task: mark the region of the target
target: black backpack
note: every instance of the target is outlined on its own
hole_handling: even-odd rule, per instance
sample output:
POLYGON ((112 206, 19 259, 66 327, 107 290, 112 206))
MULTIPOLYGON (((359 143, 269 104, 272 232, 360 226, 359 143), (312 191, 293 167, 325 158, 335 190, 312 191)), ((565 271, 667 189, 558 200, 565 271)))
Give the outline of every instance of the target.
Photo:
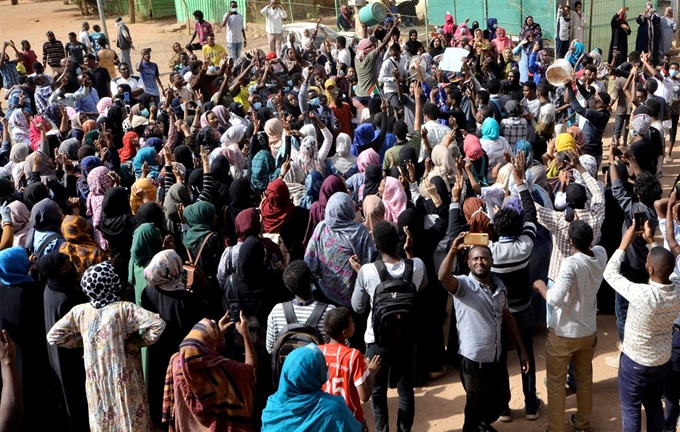
POLYGON ((380 347, 386 349, 396 349, 407 346, 413 342, 415 333, 416 319, 416 305, 417 289, 412 281, 413 275, 413 260, 405 259, 405 269, 401 278, 395 279, 388 272, 383 261, 378 261, 374 263, 378 272, 381 282, 376 288, 373 296, 372 313, 372 321, 375 343, 380 347))
POLYGON ((328 305, 324 303, 318 302, 311 314, 305 323, 299 323, 295 315, 292 302, 282 303, 284 315, 287 323, 280 332, 271 354, 272 374, 274 387, 278 389, 278 383, 285 360, 290 353, 296 349, 311 343, 318 345, 324 344, 323 338, 317 326, 328 305))

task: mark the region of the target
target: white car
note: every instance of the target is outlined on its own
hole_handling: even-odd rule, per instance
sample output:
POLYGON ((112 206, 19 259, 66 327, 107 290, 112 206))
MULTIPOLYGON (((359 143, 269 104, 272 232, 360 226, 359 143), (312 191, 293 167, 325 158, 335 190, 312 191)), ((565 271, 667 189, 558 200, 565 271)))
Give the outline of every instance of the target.
MULTIPOLYGON (((316 22, 296 22, 289 24, 285 24, 283 28, 283 43, 288 43, 288 34, 292 33, 294 34, 298 43, 303 39, 304 30, 308 28, 311 34, 316 26, 316 22)), ((332 41, 336 41, 339 36, 344 36, 347 40, 349 44, 356 33, 350 32, 339 32, 323 24, 320 24, 315 41, 315 45, 318 47, 322 45, 325 39, 325 36, 321 29, 322 28, 332 41)))

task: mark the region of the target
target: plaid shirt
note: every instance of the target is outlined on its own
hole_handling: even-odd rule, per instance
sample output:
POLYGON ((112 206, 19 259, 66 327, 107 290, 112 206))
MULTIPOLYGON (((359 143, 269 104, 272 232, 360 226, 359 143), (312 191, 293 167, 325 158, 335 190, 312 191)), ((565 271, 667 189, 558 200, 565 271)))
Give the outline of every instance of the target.
POLYGON ((49 104, 49 98, 52 94, 52 90, 50 86, 45 86, 37 88, 34 94, 35 104, 37 109, 39 113, 42 113, 49 104))
POLYGON ((5 89, 10 89, 15 85, 19 85, 19 75, 16 68, 18 62, 14 60, 11 60, 4 63, 0 68, 0 74, 2 75, 3 85, 5 89))
MULTIPOLYGON (((569 222, 564 219, 564 212, 547 209, 536 203, 537 215, 538 222, 550 231, 553 241, 553 247, 548 275, 550 279, 556 280, 559 273, 561 263, 563 259, 572 255, 572 248, 569 242, 568 233, 569 222)), ((600 239, 601 231, 601 226, 603 222, 605 213, 604 198, 603 194, 596 180, 591 177, 587 172, 581 174, 586 187, 592 195, 590 207, 585 209, 578 209, 574 210, 579 220, 586 222, 593 230, 594 235, 592 245, 597 245, 600 239)))
POLYGON ((207 45, 207 36, 214 36, 213 28, 211 23, 204 19, 203 23, 195 22, 195 31, 198 38, 198 42, 202 45, 207 45))
POLYGON ((528 128, 526 119, 519 117, 514 118, 501 119, 501 135, 507 140, 511 147, 514 147, 517 141, 522 140, 526 140, 528 128))

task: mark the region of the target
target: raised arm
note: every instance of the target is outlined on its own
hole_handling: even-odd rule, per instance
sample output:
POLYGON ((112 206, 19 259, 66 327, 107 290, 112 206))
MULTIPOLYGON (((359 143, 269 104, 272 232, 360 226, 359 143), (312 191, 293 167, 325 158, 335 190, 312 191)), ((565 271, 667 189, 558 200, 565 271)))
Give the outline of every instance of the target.
POLYGON ((446 256, 442 262, 438 272, 438 278, 439 280, 448 292, 455 295, 459 287, 459 280, 452 275, 451 272, 457 253, 464 248, 464 238, 467 232, 461 232, 453 242, 446 256))
POLYGON ((5 330, 0 331, 0 370, 3 384, 0 402, 0 432, 12 432, 17 431, 23 418, 23 389, 16 362, 15 348, 12 340, 5 330))

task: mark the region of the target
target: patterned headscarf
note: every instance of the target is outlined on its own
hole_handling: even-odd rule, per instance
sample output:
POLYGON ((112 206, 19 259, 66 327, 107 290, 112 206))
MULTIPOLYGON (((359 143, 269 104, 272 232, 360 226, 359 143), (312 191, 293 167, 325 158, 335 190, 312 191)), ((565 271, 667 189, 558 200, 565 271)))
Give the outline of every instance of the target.
POLYGON ((90 300, 90 305, 97 309, 103 308, 109 304, 120 300, 121 282, 112 264, 108 261, 104 261, 87 269, 83 275, 81 281, 81 288, 90 300))
POLYGON ((65 240, 58 251, 68 256, 71 262, 79 274, 83 274, 90 266, 97 264, 106 260, 106 255, 102 250, 95 242, 92 228, 83 217, 69 215, 64 218, 61 226, 61 230, 65 240))
POLYGON ((646 114, 639 114, 634 116, 631 122, 631 128, 636 135, 644 135, 648 133, 650 129, 651 125, 651 117, 646 114))
POLYGON ((144 270, 144 275, 149 285, 166 291, 181 291, 185 290, 185 285, 181 282, 181 277, 183 269, 183 262, 180 256, 173 250, 163 250, 155 255, 144 270))
POLYGON ((52 103, 45 108, 41 113, 43 117, 49 120, 54 124, 58 126, 60 123, 59 116, 60 112, 59 105, 55 103, 52 103))
MULTIPOLYGON (((87 197, 86 205, 87 215, 92 217, 92 226, 98 227, 101 220, 102 207, 106 191, 114 186, 113 180, 108 176, 109 170, 107 167, 102 166, 92 169, 87 178, 90 191, 87 197)), ((98 245, 104 250, 108 250, 108 243, 98 228, 95 232, 95 239, 98 245)))

